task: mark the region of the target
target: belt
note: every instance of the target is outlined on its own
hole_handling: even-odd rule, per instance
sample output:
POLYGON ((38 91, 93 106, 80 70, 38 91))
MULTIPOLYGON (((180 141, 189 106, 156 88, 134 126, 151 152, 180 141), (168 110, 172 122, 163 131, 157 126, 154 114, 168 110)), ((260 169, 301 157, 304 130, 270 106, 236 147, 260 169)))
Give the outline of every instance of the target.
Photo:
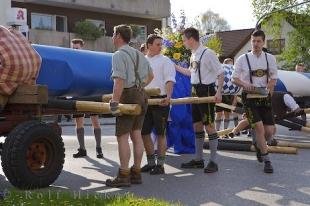
POLYGON ((215 82, 208 84, 192 84, 193 87, 205 86, 210 87, 214 87, 215 86, 215 82))
POLYGON ((251 74, 252 76, 261 77, 265 76, 267 74, 267 70, 259 69, 257 70, 251 71, 251 74))
POLYGON ((135 85, 133 86, 128 88, 124 88, 124 90, 136 89, 140 89, 135 85))
POLYGON ((151 99, 162 98, 164 98, 168 96, 166 95, 158 95, 156 96, 150 96, 151 99))

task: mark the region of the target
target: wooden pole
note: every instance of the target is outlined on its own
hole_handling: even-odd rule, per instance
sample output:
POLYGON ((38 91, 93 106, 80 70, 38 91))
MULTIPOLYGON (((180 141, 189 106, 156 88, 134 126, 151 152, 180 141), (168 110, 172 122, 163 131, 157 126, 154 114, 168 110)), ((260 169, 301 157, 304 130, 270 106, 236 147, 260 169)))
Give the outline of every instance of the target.
MULTIPOLYGON (((223 139, 219 139, 219 143, 218 146, 219 150, 223 150, 242 151, 256 151, 254 146, 253 146, 251 141, 247 140, 239 140, 223 139)), ((297 148, 293 147, 288 147, 272 146, 268 146, 268 152, 272 153, 291 154, 297 154, 297 148)), ((209 146, 209 141, 207 138, 205 141, 205 148, 208 148, 209 146)))
POLYGON ((308 127, 301 127, 301 131, 308 133, 310 133, 310 128, 308 127))
MULTIPOLYGON (((227 128, 229 129, 220 130, 222 131, 217 131, 218 136, 223 136, 228 134, 233 131, 233 128, 227 128)), ((206 134, 206 138, 208 138, 208 134, 206 134)))
MULTIPOLYGON (((76 101, 76 108, 77 112, 92 112, 102 114, 111 114, 109 103, 96 102, 82 101, 76 101)), ((121 114, 132 115, 138 115, 141 113, 141 109, 140 105, 136 104, 119 104, 119 108, 121 112, 121 114)))
MULTIPOLYGON (((284 147, 280 146, 282 147, 278 146, 268 146, 268 152, 271 153, 289 154, 297 154, 298 149, 294 147, 284 147)), ((251 145, 251 151, 256 151, 254 145, 251 145)))
MULTIPOLYGON (((174 105, 179 104, 197 104, 206 103, 210 103, 214 102, 214 96, 209 96, 211 97, 189 97, 173 99, 170 100, 170 104, 174 105)), ((163 100, 159 98, 157 99, 149 99, 148 102, 149 105, 159 105, 162 101, 163 100)))
POLYGON ((292 142, 288 141, 278 140, 277 146, 284 147, 293 147, 306 149, 310 149, 310 142, 306 143, 308 142, 292 142))
POLYGON ((303 109, 306 114, 310 114, 310 108, 306 108, 304 109, 303 109))
MULTIPOLYGON (((159 96, 161 91, 160 92, 160 88, 146 88, 145 91, 148 96, 159 96)), ((107 95, 103 95, 102 98, 102 102, 109 102, 112 98, 112 94, 105 94, 107 95)))
POLYGON ((216 103, 216 107, 217 106, 228 109, 237 113, 242 114, 244 113, 244 109, 239 107, 234 106, 223 103, 216 103))

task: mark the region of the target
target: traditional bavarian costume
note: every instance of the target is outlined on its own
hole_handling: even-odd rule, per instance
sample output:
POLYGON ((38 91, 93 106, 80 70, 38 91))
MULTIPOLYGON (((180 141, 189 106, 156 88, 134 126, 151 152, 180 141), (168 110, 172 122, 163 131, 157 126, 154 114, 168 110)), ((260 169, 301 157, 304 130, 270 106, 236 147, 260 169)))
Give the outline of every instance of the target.
MULTIPOLYGON (((235 70, 233 74, 233 77, 252 84, 257 88, 266 88, 269 80, 272 79, 277 79, 277 68, 275 59, 273 55, 263 52, 258 57, 251 52, 243 55, 238 58, 235 65, 235 70)), ((265 98, 257 98, 247 99, 248 91, 242 91, 242 99, 250 125, 253 127, 254 123, 261 121, 266 125, 274 125, 274 121, 272 113, 271 97, 270 94, 265 98)))
MULTIPOLYGON (((213 96, 216 94, 215 88, 215 84, 216 80, 220 74, 225 73, 215 53, 211 50, 201 45, 193 52, 190 60, 191 82, 194 91, 198 97, 202 97, 213 96)), ((194 123, 202 122, 206 125, 211 125, 214 123, 215 109, 215 103, 206 103, 202 104, 192 104, 192 117, 194 123)), ((204 168, 203 153, 203 145, 205 136, 205 132, 203 131, 195 131, 195 137, 196 158, 188 162, 181 165, 182 168, 204 168)), ((207 166, 203 171, 207 173, 216 172, 218 169, 217 165, 215 162, 216 153, 218 144, 218 135, 216 132, 212 134, 208 134, 209 141, 210 155, 210 160, 207 166)))
MULTIPOLYGON (((213 51, 200 45, 197 50, 193 52, 190 61, 191 78, 191 82, 194 92, 198 97, 202 97, 213 96, 216 94, 215 87, 215 83, 217 78, 220 74, 224 73, 224 69, 222 68, 220 63, 217 58, 217 57, 213 51)), ((207 125, 214 123, 215 107, 215 103, 205 103, 203 104, 192 104, 192 111, 193 123, 201 121, 207 125)))

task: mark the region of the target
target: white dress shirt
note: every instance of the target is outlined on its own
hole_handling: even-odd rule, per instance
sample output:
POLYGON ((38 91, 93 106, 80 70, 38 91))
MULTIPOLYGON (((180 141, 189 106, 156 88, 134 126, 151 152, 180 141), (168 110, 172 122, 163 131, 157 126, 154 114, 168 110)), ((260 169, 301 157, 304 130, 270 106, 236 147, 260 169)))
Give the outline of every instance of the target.
POLYGON ((287 94, 286 93, 283 97, 284 102, 287 107, 290 108, 291 111, 293 111, 299 108, 299 106, 291 95, 287 94))
MULTIPOLYGON (((191 59, 191 63, 192 62, 194 61, 199 62, 200 57, 201 58, 200 66, 201 82, 203 84, 208 84, 215 83, 217 79, 217 78, 220 74, 224 73, 224 70, 221 65, 214 51, 201 45, 194 51, 192 51, 191 59), (206 48, 206 50, 203 55, 201 59, 202 52, 205 50, 206 48)), ((192 63, 191 64, 190 68, 191 74, 191 84, 198 84, 200 83, 199 78, 199 74, 198 69, 194 68, 192 63)))
MULTIPOLYGON (((234 67, 235 69, 233 73, 233 78, 238 78, 242 81, 249 83, 250 83, 250 72, 245 53, 236 60, 234 67)), ((259 70, 257 69, 267 70, 267 63, 266 59, 265 52, 263 52, 258 56, 257 56, 252 52, 248 52, 250 53, 247 53, 252 71, 259 70)), ((269 80, 272 79, 276 79, 278 78, 276 60, 274 56, 270 54, 266 53, 267 55, 268 62, 269 66, 269 80)), ((257 87, 266 87, 267 85, 267 75, 265 75, 261 77, 259 77, 252 75, 253 85, 257 87)))
POLYGON ((146 56, 146 57, 150 64, 153 71, 154 77, 154 78, 146 88, 152 88, 159 87, 161 91, 160 95, 166 95, 166 83, 170 81, 172 82, 176 82, 175 78, 176 74, 174 63, 167 57, 161 54, 159 54, 152 57, 146 56))

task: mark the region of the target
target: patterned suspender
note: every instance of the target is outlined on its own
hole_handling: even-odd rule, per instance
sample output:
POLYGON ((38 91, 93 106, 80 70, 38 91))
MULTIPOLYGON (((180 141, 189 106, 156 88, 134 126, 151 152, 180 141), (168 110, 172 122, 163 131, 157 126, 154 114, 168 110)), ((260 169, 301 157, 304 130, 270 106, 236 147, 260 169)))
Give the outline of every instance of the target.
POLYGON ((142 82, 140 77, 138 73, 139 59, 139 54, 137 50, 136 53, 136 59, 138 60, 134 61, 134 59, 130 54, 129 52, 123 49, 119 50, 122 51, 126 53, 130 58, 132 61, 134 66, 135 78, 135 84, 138 88, 142 87, 142 82))
POLYGON ((204 50, 199 59, 198 70, 199 80, 200 84, 202 84, 201 77, 201 73, 200 69, 201 65, 201 61, 204 54, 207 49, 204 49, 204 50))
MULTIPOLYGON (((252 71, 249 59, 247 54, 245 54, 247 62, 249 68, 250 76, 250 81, 251 85, 253 83, 252 76, 252 71)), ((269 64, 267 56, 267 54, 265 51, 265 56, 267 64, 267 68, 266 72, 268 73, 266 75, 267 79, 267 83, 269 80, 269 64)))

